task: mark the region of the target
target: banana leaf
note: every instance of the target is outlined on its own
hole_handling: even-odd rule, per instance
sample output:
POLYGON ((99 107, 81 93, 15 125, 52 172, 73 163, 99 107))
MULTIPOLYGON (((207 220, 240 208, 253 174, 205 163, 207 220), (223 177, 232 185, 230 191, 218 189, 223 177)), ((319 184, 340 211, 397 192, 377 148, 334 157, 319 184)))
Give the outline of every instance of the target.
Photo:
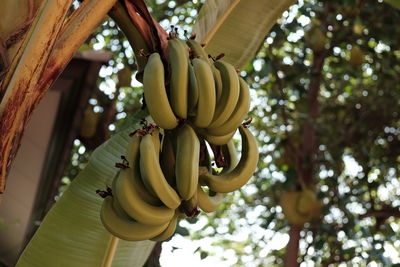
MULTIPOLYGON (((112 236, 102 225, 99 215, 103 199, 95 193, 97 189, 104 190, 109 186, 119 169, 114 166, 116 162, 121 162, 120 156, 126 153, 126 148, 129 138, 128 134, 137 128, 137 122, 147 115, 142 111, 135 115, 135 124, 127 129, 115 135, 93 152, 87 165, 73 181, 69 187, 45 217, 39 228, 23 252, 16 266, 43 267, 49 266, 68 267, 74 266, 79 267, 97 267, 101 267, 112 236)), ((120 240, 114 258, 112 266, 143 266, 156 242, 151 241, 129 242, 120 240)))
POLYGON ((224 60, 232 64, 238 68, 243 68, 256 54, 268 33, 277 20, 288 7, 297 1, 293 0, 270 0, 266 1, 254 0, 207 0, 201 8, 199 12, 198 17, 193 28, 193 33, 196 33, 196 40, 206 43, 206 53, 216 56, 222 53, 225 54, 224 60))
POLYGON ((385 0, 384 2, 388 4, 397 9, 400 9, 400 0, 385 0))

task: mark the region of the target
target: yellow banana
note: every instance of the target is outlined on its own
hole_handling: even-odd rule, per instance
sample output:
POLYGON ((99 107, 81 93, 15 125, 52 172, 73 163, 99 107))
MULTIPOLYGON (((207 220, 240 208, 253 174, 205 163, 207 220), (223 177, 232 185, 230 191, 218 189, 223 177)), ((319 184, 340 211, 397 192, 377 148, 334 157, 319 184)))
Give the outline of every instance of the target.
POLYGON ((207 213, 211 212, 216 211, 223 201, 224 195, 223 193, 216 193, 213 195, 208 194, 204 192, 200 184, 199 184, 197 188, 197 195, 198 205, 203 211, 207 213))
POLYGON ((218 60, 214 62, 215 67, 220 71, 222 80, 222 94, 220 99, 217 105, 214 116, 211 123, 207 128, 215 128, 220 126, 228 120, 234 110, 238 100, 239 96, 239 81, 238 76, 234 67, 230 64, 221 60, 218 60))
POLYGON ((175 170, 177 189, 179 194, 183 200, 188 200, 195 194, 197 186, 198 180, 199 163, 200 145, 199 140, 194 130, 187 124, 178 129, 177 141, 176 164, 175 170))
POLYGON ((140 170, 143 180, 147 182, 155 193, 158 198, 168 207, 175 210, 179 206, 181 202, 180 198, 176 192, 168 183, 161 169, 159 161, 159 153, 156 152, 154 143, 151 135, 147 135, 142 138, 140 145, 140 170))
POLYGON ((188 74, 189 54, 189 50, 186 44, 177 38, 171 38, 168 42, 169 55, 171 70, 170 95, 171 105, 175 115, 183 119, 187 119, 188 85, 188 74))
POLYGON ((195 117, 193 122, 196 127, 202 128, 206 128, 211 122, 213 118, 214 114, 216 99, 215 86, 212 72, 210 67, 208 63, 201 59, 196 58, 192 60, 192 61, 195 74, 199 90, 199 94, 196 113, 195 117))
POLYGON ((163 241, 171 237, 175 232, 178 220, 178 211, 170 222, 168 226, 163 232, 156 236, 150 239, 153 241, 157 241, 158 242, 163 241))
POLYGON ((114 180, 112 185, 113 193, 121 207, 128 215, 141 223, 151 225, 159 225, 164 223, 170 221, 174 214, 174 210, 170 209, 165 206, 160 206, 160 200, 151 196, 145 188, 141 181, 138 163, 139 159, 139 145, 141 140, 140 136, 135 135, 131 140, 128 146, 128 152, 127 159, 130 164, 130 168, 121 170, 114 180))
POLYGON ((244 185, 252 176, 257 166, 258 158, 259 158, 258 151, 257 143, 256 139, 247 128, 240 126, 239 129, 242 140, 242 155, 238 164, 231 172, 224 173, 219 175, 214 175, 210 173, 205 174, 200 176, 200 180, 204 181, 204 182, 212 191, 222 193, 231 192, 238 189, 244 185))
POLYGON ((137 241, 146 240, 153 237, 158 235, 165 230, 169 226, 169 222, 164 223, 159 225, 148 225, 140 223, 131 219, 127 219, 121 216, 113 210, 113 197, 109 196, 104 199, 101 210, 100 217, 102 222, 104 226, 110 233, 119 238, 124 240, 131 241, 137 241))
POLYGON ((171 129, 175 128, 178 124, 178 120, 175 116, 170 105, 166 91, 165 87, 164 74, 164 67, 159 54, 154 52, 149 58, 144 70, 143 83, 144 96, 146 104, 150 114, 158 126, 165 129, 171 129))
POLYGON ((196 77, 194 71, 193 66, 189 63, 189 82, 188 101, 188 111, 189 115, 194 116, 196 113, 196 109, 198 101, 199 95, 199 90, 196 77))
POLYGON ((218 136, 222 136, 232 132, 240 125, 245 118, 249 110, 250 104, 250 96, 248 87, 245 81, 239 76, 240 86, 240 93, 238 101, 234 110, 232 114, 227 121, 220 126, 215 128, 211 128, 206 131, 210 134, 218 136))
POLYGON ((199 134, 209 143, 215 145, 224 145, 226 144, 231 140, 234 135, 236 131, 236 129, 230 133, 227 134, 222 136, 217 136, 209 134, 207 130, 198 129, 199 134))

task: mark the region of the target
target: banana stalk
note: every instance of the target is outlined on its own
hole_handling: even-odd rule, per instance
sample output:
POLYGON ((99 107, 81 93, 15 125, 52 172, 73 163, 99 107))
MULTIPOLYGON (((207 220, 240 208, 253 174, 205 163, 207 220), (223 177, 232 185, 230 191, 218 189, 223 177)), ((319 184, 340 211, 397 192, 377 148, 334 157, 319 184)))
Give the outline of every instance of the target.
POLYGON ((54 1, 46 0, 38 11, 21 47, 13 59, 9 70, 3 80, 0 89, 1 94, 0 113, 0 151, 3 156, 0 167, 0 195, 4 192, 6 175, 10 164, 15 155, 19 141, 25 126, 34 108, 72 57, 74 53, 94 29, 102 20, 108 11, 117 0, 107 1, 97 1, 93 0, 85 1, 75 13, 65 22, 67 12, 73 0, 63 1, 54 1))

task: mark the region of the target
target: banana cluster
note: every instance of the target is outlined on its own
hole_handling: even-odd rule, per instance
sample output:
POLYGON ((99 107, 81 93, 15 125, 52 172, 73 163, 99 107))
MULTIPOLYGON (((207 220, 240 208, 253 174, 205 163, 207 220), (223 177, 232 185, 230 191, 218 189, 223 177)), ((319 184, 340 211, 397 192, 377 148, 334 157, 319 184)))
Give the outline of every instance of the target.
POLYGON ((196 132, 213 145, 222 145, 227 144, 248 113, 250 102, 249 89, 246 83, 238 74, 234 66, 220 59, 209 58, 201 45, 194 40, 184 41, 172 35, 168 40, 169 58, 169 70, 170 74, 168 86, 166 84, 164 64, 159 54, 155 52, 149 56, 144 72, 143 84, 145 101, 150 114, 158 126, 164 129, 169 130, 176 128, 180 121, 190 121, 196 132))
POLYGON ((282 195, 280 201, 280 206, 281 206, 286 219, 290 224, 302 226, 304 223, 319 219, 321 215, 323 205, 321 200, 317 199, 316 194, 313 190, 305 187, 302 191, 285 191, 282 195))
POLYGON ((257 166, 259 156, 256 139, 242 122, 248 113, 250 101, 248 86, 232 65, 217 58, 209 59, 200 44, 193 40, 184 41, 171 35, 168 41, 169 57, 167 71, 160 55, 156 52, 150 55, 143 75, 144 99, 150 114, 155 123, 144 123, 142 128, 133 133, 127 149, 123 164, 117 164, 121 169, 113 181, 112 187, 109 192, 102 191, 104 199, 101 211, 101 220, 107 230, 121 239, 134 241, 149 239, 159 241, 169 238, 174 232, 179 219, 197 216, 201 210, 205 212, 215 212, 223 202, 225 193, 240 189, 252 176, 257 166), (241 137, 241 156, 239 160, 232 138, 238 129, 241 137), (213 147, 214 160, 223 162, 214 168, 208 147, 213 147))

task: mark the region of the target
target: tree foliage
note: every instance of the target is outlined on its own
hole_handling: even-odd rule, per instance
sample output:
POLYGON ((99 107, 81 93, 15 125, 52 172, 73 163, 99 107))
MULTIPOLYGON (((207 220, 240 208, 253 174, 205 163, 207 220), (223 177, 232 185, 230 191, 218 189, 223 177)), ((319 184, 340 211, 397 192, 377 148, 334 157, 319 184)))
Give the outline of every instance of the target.
MULTIPOLYGON (((324 204, 321 219, 304 225, 300 240, 299 262, 325 265, 343 263, 364 265, 371 262, 387 265, 397 258, 400 250, 399 235, 400 200, 399 159, 400 137, 399 111, 400 91, 400 29, 395 25, 400 19, 400 12, 387 4, 376 1, 344 0, 340 1, 301 1, 286 12, 268 35, 255 59, 241 73, 252 87, 252 130, 259 139, 260 159, 257 173, 248 185, 239 192, 228 194, 224 205, 215 213, 199 218, 204 228, 190 234, 193 239, 212 237, 215 245, 233 253, 236 259, 235 266, 259 266, 282 265, 285 252, 284 242, 275 240, 286 240, 290 226, 283 216, 279 201, 282 191, 300 189, 302 183, 315 188, 324 204)), ((112 21, 106 21, 93 36, 88 46, 112 50, 115 56, 108 67, 103 69, 100 84, 101 92, 96 92, 90 103, 99 112, 109 112, 109 119, 102 129, 109 134, 121 128, 131 113, 140 108, 141 89, 118 84, 117 71, 126 68, 134 70, 134 57, 129 45, 112 21), (112 106, 105 106, 111 100, 112 106)), ((154 16, 165 28, 174 24, 188 30, 200 5, 200 1, 148 1, 154 16)), ((88 141, 81 137, 73 157, 78 157, 76 152, 83 143, 87 148, 83 155, 91 151, 88 141)), ((74 176, 70 174, 79 166, 79 158, 67 169, 66 180, 74 176)))

